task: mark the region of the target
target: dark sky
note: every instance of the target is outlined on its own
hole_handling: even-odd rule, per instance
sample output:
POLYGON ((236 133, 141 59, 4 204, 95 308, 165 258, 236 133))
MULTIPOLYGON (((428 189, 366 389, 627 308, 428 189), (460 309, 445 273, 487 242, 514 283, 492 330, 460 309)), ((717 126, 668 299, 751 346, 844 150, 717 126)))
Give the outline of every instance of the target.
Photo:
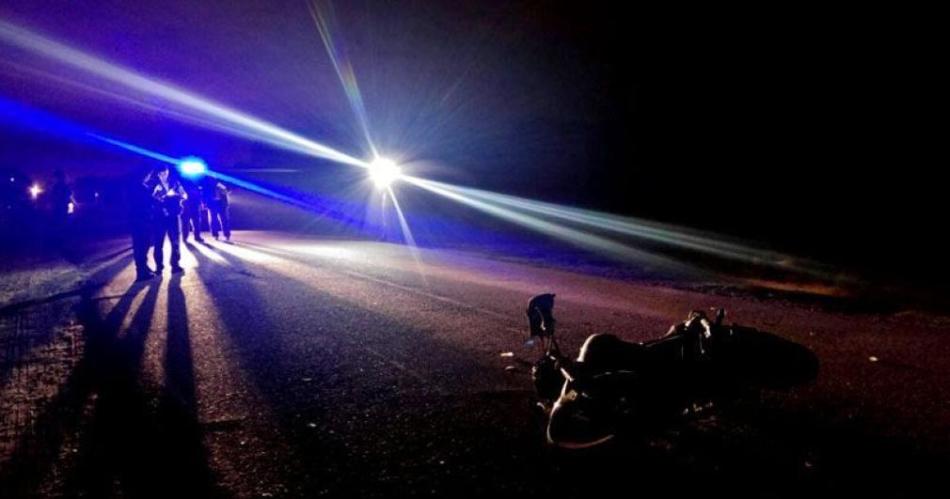
MULTIPOLYGON (((347 53, 364 98, 374 139, 380 149, 419 167, 425 175, 460 184, 730 232, 795 250, 873 266, 884 260, 890 272, 925 272, 940 254, 935 243, 946 204, 931 154, 937 131, 929 126, 930 44, 926 29, 916 30, 913 16, 887 11, 781 7, 721 9, 620 9, 615 2, 384 2, 350 1, 335 3, 334 35, 347 53)), ((209 97, 356 156, 367 155, 361 133, 303 1, 28 1, 5 1, 0 8, 1 18, 209 97)), ((171 155, 201 154, 214 164, 291 167, 319 171, 307 180, 312 186, 340 167, 179 122, 75 86, 79 82, 109 91, 114 89, 4 46, 0 66, 0 95, 171 155)), ((65 164, 70 174, 122 172, 127 156, 94 148, 62 145, 62 138, 45 137, 3 121, 0 161, 37 168, 65 164)))

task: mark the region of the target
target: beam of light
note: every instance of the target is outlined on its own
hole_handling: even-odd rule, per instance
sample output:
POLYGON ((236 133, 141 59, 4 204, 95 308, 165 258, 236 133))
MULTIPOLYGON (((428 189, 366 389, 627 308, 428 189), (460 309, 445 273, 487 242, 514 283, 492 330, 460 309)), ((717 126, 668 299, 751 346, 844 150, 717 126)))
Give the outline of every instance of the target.
POLYGON ((393 160, 383 157, 378 157, 370 163, 368 169, 369 176, 377 188, 381 190, 389 190, 392 196, 392 191, 390 187, 394 182, 402 177, 402 170, 393 160))
POLYGON ((175 110, 166 105, 158 105, 144 98, 138 98, 105 89, 100 86, 82 83, 50 72, 44 71, 8 61, 0 61, 0 63, 10 65, 16 68, 18 73, 28 73, 49 80, 54 81, 63 86, 72 87, 85 92, 95 94, 156 113, 160 113, 182 122, 189 123, 208 129, 214 130, 240 137, 267 143, 304 154, 311 154, 304 148, 281 142, 261 135, 252 131, 206 117, 202 117, 175 110))
MULTIPOLYGON (((205 166, 204 174, 208 176, 275 200, 309 210, 314 210, 315 206, 248 181, 229 175, 209 169, 205 166)), ((178 159, 129 143, 97 134, 89 133, 92 137, 130 152, 173 165, 178 167, 192 159, 193 157, 178 159)))
POLYGON ((232 244, 222 243, 215 241, 209 241, 209 244, 213 246, 216 250, 229 254, 243 260, 255 263, 266 263, 275 261, 276 257, 242 246, 232 244))
POLYGON ((43 111, 0 96, 0 119, 12 126, 79 143, 90 143, 90 138, 102 140, 101 138, 80 125, 43 111))
MULTIPOLYGON (((275 200, 309 210, 318 208, 310 204, 248 181, 223 173, 209 169, 205 166, 204 174, 208 176, 275 200)), ((119 140, 94 133, 88 133, 89 136, 106 143, 120 148, 130 152, 178 167, 195 157, 189 157, 179 159, 119 140)))
POLYGON ((207 176, 241 188, 272 200, 278 201, 296 208, 349 226, 366 228, 366 221, 350 214, 353 210, 351 206, 338 203, 332 206, 332 202, 316 196, 292 191, 288 191, 290 195, 279 192, 266 186, 214 170, 207 170, 207 176))
MULTIPOLYGON (((239 187, 262 196, 284 203, 309 212, 316 212, 324 216, 328 216, 339 221, 352 224, 355 220, 343 213, 281 193, 256 183, 245 180, 207 168, 205 175, 239 187)), ((86 131, 71 124, 74 129, 79 130, 81 136, 91 138, 129 152, 172 165, 178 166, 184 160, 176 158, 133 144, 97 133, 86 131)), ((4 103, 0 101, 0 111, 4 103)))
POLYGON ((391 187, 387 187, 387 191, 392 201, 399 220, 405 241, 412 247, 417 247, 411 231, 407 223, 402 210, 391 187))
MULTIPOLYGON (((183 160, 126 142, 34 108, 0 97, 0 118, 16 126, 88 145, 101 143, 154 160, 177 166, 183 160)), ((349 224, 358 223, 353 218, 339 211, 277 192, 272 189, 219 172, 210 171, 206 173, 260 195, 308 211, 319 213, 349 224)), ((10 181, 14 183, 16 179, 11 177, 10 181)), ((250 169, 241 171, 253 171, 250 169)))
MULTIPOLYGON (((735 259, 749 259, 756 255, 752 249, 722 241, 691 235, 681 230, 666 229, 637 220, 594 211, 572 208, 474 189, 440 184, 444 188, 450 189, 472 197, 540 215, 625 235, 644 238, 699 251, 708 252, 735 259)), ((759 252, 759 256, 769 256, 763 252, 759 252)))
POLYGON ((177 166, 180 160, 136 145, 95 133, 89 132, 89 136, 103 142, 120 148, 133 153, 162 162, 177 166))
POLYGON ((288 251, 302 253, 328 259, 352 259, 356 252, 352 249, 339 246, 334 246, 323 244, 307 244, 305 245, 286 245, 281 247, 287 249, 288 251))
POLYGON ((89 144, 100 142, 158 161, 177 166, 182 160, 113 138, 78 124, 40 110, 0 97, 0 117, 12 125, 59 138, 84 144, 89 144))
MULTIPOLYGON (((250 191, 285 203, 307 209, 315 209, 312 205, 250 182, 223 173, 205 168, 204 174, 250 191)), ((155 160, 178 166, 189 159, 180 160, 133 144, 95 134, 89 134, 94 138, 123 149, 155 160)))
MULTIPOLYGON (((225 258, 223 256, 199 243, 195 244, 191 244, 190 248, 199 253, 204 257, 214 262, 214 263, 226 266, 230 266, 230 262, 225 258)), ((187 246, 191 243, 186 243, 187 246)))
POLYGON ((368 124, 368 116, 352 65, 342 45, 336 42, 332 34, 332 26, 335 20, 332 4, 328 0, 322 2, 315 0, 307 2, 308 8, 320 35, 321 39, 350 104, 351 108, 356 116, 371 153, 374 157, 378 155, 368 124))
POLYGON ((591 234, 518 212, 480 200, 475 199, 442 187, 443 184, 414 177, 403 177, 404 180, 428 191, 473 208, 485 213, 554 237, 571 242, 580 246, 601 251, 622 258, 648 262, 672 270, 687 273, 696 273, 697 269, 672 259, 634 248, 606 238, 591 234))
POLYGON ((232 168, 229 170, 234 172, 249 173, 264 173, 268 174, 275 173, 298 173, 301 171, 299 169, 287 168, 232 168))
MULTIPOLYGON (((180 241, 179 247, 180 255, 180 261, 179 263, 182 268, 189 269, 193 269, 199 267, 199 261, 191 252, 188 246, 180 241)), ((171 242, 166 240, 164 248, 164 255, 171 255, 171 242)))
POLYGON ((251 192, 288 204, 310 211, 319 208, 311 204, 275 191, 266 187, 220 172, 213 170, 207 170, 206 175, 229 184, 237 186, 251 192))
POLYGON ((144 76, 134 71, 57 42, 0 19, 0 39, 22 49, 117 84, 185 107, 251 133, 256 138, 278 146, 337 162, 366 168, 366 162, 252 116, 159 80, 144 76))
POLYGON ((501 208, 513 210, 520 213, 525 213, 626 236, 643 239, 736 261, 758 265, 766 265, 818 276, 826 275, 829 270, 814 262, 808 262, 768 250, 758 249, 732 242, 690 232, 686 229, 637 219, 588 210, 573 208, 475 189, 462 187, 426 180, 426 184, 457 195, 501 208))
POLYGON ((387 191, 393 203, 400 225, 403 236, 412 257, 415 262, 417 270, 424 283, 428 286, 424 265, 423 264, 413 235, 391 186, 387 186, 387 191))

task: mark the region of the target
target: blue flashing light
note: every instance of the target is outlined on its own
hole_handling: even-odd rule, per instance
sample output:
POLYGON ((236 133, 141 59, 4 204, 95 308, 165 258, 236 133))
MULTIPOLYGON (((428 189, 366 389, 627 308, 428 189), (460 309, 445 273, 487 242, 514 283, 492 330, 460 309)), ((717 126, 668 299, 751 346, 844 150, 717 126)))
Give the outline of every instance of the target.
POLYGON ((178 163, 178 170, 183 176, 192 178, 201 176, 207 174, 207 165, 202 159, 194 156, 190 156, 180 160, 178 163))

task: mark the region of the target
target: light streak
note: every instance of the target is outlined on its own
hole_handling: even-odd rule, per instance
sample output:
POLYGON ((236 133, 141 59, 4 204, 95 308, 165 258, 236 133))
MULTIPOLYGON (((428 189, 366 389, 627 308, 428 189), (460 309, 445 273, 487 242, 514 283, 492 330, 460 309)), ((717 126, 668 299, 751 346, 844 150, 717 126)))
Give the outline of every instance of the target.
MULTIPOLYGON (((817 276, 824 276, 830 273, 829 269, 817 263, 793 257, 772 251, 748 246, 707 235, 698 234, 687 229, 642 220, 589 210, 574 208, 476 189, 463 187, 427 180, 413 179, 413 183, 429 189, 435 188, 455 195, 455 200, 466 199, 490 206, 496 214, 508 210, 506 217, 510 220, 529 215, 546 218, 630 237, 643 239, 669 246, 707 254, 726 259, 763 266, 771 266, 817 276)), ((545 226, 545 232, 549 229, 558 232, 549 226, 545 226)))
POLYGON ((670 270, 695 273, 697 269, 670 258, 664 257, 631 247, 609 239, 540 219, 536 217, 515 212, 509 209, 463 195, 446 188, 441 183, 407 176, 404 180, 436 194, 476 209, 485 213, 584 247, 595 249, 622 258, 647 262, 662 266, 670 270))
POLYGON ((352 65, 342 45, 336 43, 332 34, 331 26, 335 20, 332 5, 329 1, 323 2, 307 2, 308 8, 317 28, 332 64, 361 128, 372 156, 377 157, 378 153, 371 135, 368 123, 368 117, 363 100, 352 65))
POLYGON ((418 249, 416 242, 397 199, 391 186, 387 186, 387 191, 393 203, 405 242, 406 242, 412 257, 415 262, 417 270, 424 283, 428 286, 424 267, 418 249))
POLYGON ((89 132, 88 136, 106 143, 136 154, 173 165, 178 165, 179 159, 169 156, 126 142, 95 133, 89 132))
MULTIPOLYGON (((318 209, 313 205, 248 181, 211 169, 206 169, 204 173, 208 176, 278 201, 308 210, 318 209)), ((91 137, 133 153, 175 166, 181 164, 182 160, 132 144, 116 139, 93 133, 87 133, 91 137)))
MULTIPOLYGON (((191 245, 192 248, 206 258, 207 258, 215 263, 226 266, 230 266, 230 262, 225 258, 223 256, 199 243, 196 243, 191 245)), ((186 246, 192 243, 185 242, 186 246)))
POLYGON ((25 50, 125 87, 180 105, 249 132, 255 138, 296 151, 342 163, 366 168, 365 162, 250 115, 159 80, 147 77, 129 69, 52 40, 8 22, 0 20, 0 39, 25 50))
POLYGON ((254 263, 264 263, 276 261, 277 258, 262 252, 250 249, 249 248, 227 243, 220 243, 216 241, 209 241, 209 244, 219 251, 229 254, 238 258, 244 260, 254 263))

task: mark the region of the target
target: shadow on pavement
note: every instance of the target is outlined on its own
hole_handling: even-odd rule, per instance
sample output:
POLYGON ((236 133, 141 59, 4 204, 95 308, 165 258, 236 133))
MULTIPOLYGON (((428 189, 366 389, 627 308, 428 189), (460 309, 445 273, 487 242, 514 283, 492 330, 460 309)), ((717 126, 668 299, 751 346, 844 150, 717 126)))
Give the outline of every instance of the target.
POLYGON ((105 317, 101 315, 98 301, 91 292, 84 293, 79 308, 79 317, 86 329, 87 341, 83 357, 55 398, 48 404, 37 420, 35 431, 22 438, 0 476, 4 498, 48 493, 50 473, 58 474, 63 494, 94 497, 126 496, 131 497, 209 497, 223 495, 215 488, 201 445, 201 436, 195 416, 194 386, 184 299, 177 277, 168 282, 169 342, 166 351, 166 368, 169 373, 169 389, 159 394, 150 393, 140 382, 140 373, 149 330, 162 283, 160 279, 130 285, 105 317), (78 432, 80 440, 63 447, 78 432), (129 325, 126 330, 121 327, 126 320, 129 325))
MULTIPOLYGON (((0 318, 8 317, 13 318, 20 314, 28 314, 33 312, 32 308, 56 305, 62 300, 62 311, 70 310, 73 306, 67 301, 93 294, 104 286, 130 263, 130 258, 118 258, 116 261, 106 264, 89 278, 86 284, 77 288, 48 296, 30 299, 14 303, 7 304, 0 308, 0 318)), ((8 340, 13 343, 21 343, 16 345, 4 344, 5 355, 0 360, 0 380, 5 379, 15 367, 25 360, 31 351, 42 349, 55 340, 52 324, 48 324, 48 328, 38 335, 32 335, 28 338, 21 337, 8 340)), ((43 314, 51 312, 45 308, 35 313, 43 314)), ((59 321, 62 317, 53 317, 54 322, 59 321)), ((58 315, 56 310, 51 313, 58 315)), ((108 259, 99 259, 104 262, 108 259)))

